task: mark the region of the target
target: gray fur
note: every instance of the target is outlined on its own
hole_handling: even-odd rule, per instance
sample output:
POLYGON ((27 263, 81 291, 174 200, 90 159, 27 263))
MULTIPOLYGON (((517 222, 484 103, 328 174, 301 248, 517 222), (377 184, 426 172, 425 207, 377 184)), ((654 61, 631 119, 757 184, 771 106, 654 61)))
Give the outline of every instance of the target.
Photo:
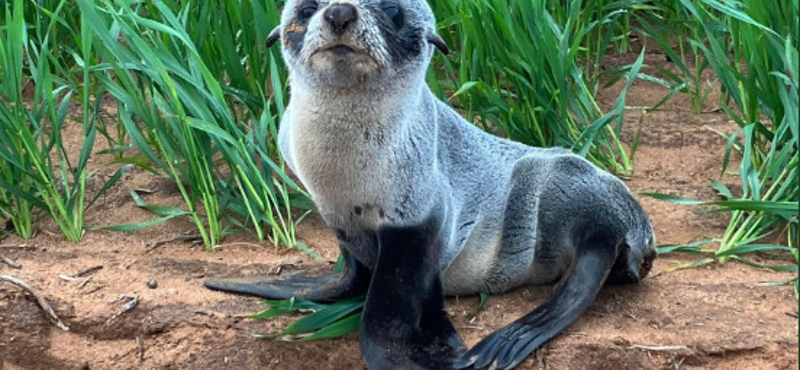
MULTIPOLYGON (((374 265, 376 248, 370 236, 382 223, 405 225, 421 221, 437 203, 436 198, 446 199, 445 249, 440 264, 445 294, 498 293, 521 285, 550 283, 559 279, 571 264, 576 237, 590 229, 611 227, 635 254, 654 254, 654 235, 646 216, 622 182, 565 150, 532 148, 487 134, 463 119, 449 107, 434 97, 423 78, 434 47, 426 45, 422 56, 399 66, 390 65, 375 22, 364 8, 374 1, 353 1, 361 15, 355 37, 349 38, 372 57, 358 57, 365 70, 342 69, 335 56, 313 54, 322 45, 330 44, 321 16, 311 17, 302 52, 295 54, 283 48, 291 76, 291 100, 280 129, 280 147, 286 161, 307 188, 327 224, 339 232, 356 258, 367 266, 374 265)), ((426 3, 418 0, 401 2, 417 16, 407 15, 409 21, 433 33, 434 22, 426 3)), ((292 12, 286 11, 281 24, 291 24, 292 12)), ((286 9, 299 5, 297 0, 290 0, 286 9)))
POLYGON ((560 282, 554 294, 541 307, 488 337, 454 364, 457 368, 488 366, 513 368, 540 344, 557 334, 588 307, 603 282, 637 282, 648 273, 655 251, 655 238, 648 217, 620 180, 566 150, 534 148, 490 135, 469 123, 431 93, 424 79, 434 49, 447 50, 436 33, 433 15, 425 0, 290 0, 286 3, 280 26, 269 37, 268 44, 281 38, 283 55, 290 71, 291 100, 281 123, 279 139, 283 157, 311 195, 326 223, 334 230, 352 269, 342 284, 310 293, 310 280, 299 276, 283 283, 269 281, 253 284, 211 282, 207 287, 267 297, 310 294, 316 297, 333 297, 347 290, 349 282, 364 282, 364 270, 373 273, 363 318, 370 323, 360 331, 362 350, 371 370, 421 365, 427 368, 447 368, 463 347, 443 308, 442 293, 449 295, 503 292, 522 285, 560 282), (335 33, 323 15, 333 4, 346 2, 356 7, 358 18, 338 19, 335 33), (393 289, 413 287, 419 291, 407 291, 408 302, 396 307, 393 289), (389 1, 399 4, 402 18, 389 16, 385 9, 389 1), (431 344, 446 342, 443 352, 428 353, 431 344), (428 354, 405 362, 404 357, 422 353, 428 354), (412 285, 395 285, 396 278, 412 285))

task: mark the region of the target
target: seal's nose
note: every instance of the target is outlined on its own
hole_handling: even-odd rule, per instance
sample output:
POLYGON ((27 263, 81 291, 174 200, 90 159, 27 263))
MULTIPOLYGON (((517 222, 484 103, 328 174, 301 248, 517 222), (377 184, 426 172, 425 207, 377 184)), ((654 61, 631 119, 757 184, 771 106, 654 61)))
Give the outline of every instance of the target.
POLYGON ((338 34, 343 34, 347 27, 356 21, 358 16, 357 10, 354 5, 347 3, 334 3, 326 9, 323 15, 325 20, 330 24, 333 31, 338 34))

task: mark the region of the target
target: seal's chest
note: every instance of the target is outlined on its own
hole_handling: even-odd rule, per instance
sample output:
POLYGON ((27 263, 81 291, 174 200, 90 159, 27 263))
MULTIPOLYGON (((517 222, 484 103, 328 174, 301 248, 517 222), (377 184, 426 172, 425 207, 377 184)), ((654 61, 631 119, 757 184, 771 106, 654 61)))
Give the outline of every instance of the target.
POLYGON ((392 160, 388 157, 385 148, 382 153, 374 144, 364 139, 364 135, 354 130, 349 131, 327 132, 318 127, 310 130, 293 130, 290 135, 288 151, 293 161, 293 168, 322 213, 339 214, 336 219, 347 215, 357 218, 371 219, 376 221, 385 216, 387 205, 384 204, 390 201, 393 187, 391 179, 395 177, 392 168, 392 160))
POLYGON ((375 230, 388 216, 390 211, 395 208, 391 206, 391 196, 379 181, 363 177, 348 177, 340 174, 313 172, 300 177, 308 190, 319 211, 328 224, 333 228, 350 229, 375 230))

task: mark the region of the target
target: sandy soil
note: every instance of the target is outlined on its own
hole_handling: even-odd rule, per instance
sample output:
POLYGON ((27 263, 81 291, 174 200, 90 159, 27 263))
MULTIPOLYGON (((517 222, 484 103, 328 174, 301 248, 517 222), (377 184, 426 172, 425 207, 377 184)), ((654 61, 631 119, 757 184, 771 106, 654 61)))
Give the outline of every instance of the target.
MULTIPOLYGON (((364 369, 355 335, 333 340, 299 343, 253 339, 249 333, 273 334, 291 321, 291 317, 258 322, 236 316, 259 311, 263 306, 260 300, 208 291, 201 286, 206 277, 260 274, 287 263, 287 269, 326 269, 337 253, 334 238, 318 218, 312 217, 301 225, 298 236, 306 245, 321 253, 327 261, 316 261, 301 252, 278 249, 264 243, 256 247, 247 235, 230 236, 223 247, 213 252, 177 240, 152 249, 154 243, 194 230, 189 221, 176 219, 142 231, 122 233, 88 232, 80 245, 66 242, 52 222, 40 222, 38 236, 29 242, 7 237, 2 244, 27 244, 27 249, 1 248, 0 254, 21 263, 21 270, 0 263, 0 274, 13 274, 44 295, 69 327, 68 333, 53 327, 30 296, 9 283, 0 283, 0 370, 145 369, 364 369), (121 296, 140 296, 140 304, 125 314, 116 316, 127 301, 116 301, 121 296), (71 275, 96 265, 104 268, 72 282, 60 279, 58 274, 71 275), (159 287, 151 289, 145 284, 156 278, 159 287)), ((733 263, 663 273, 668 266, 695 260, 696 256, 669 254, 656 261, 652 276, 636 286, 606 287, 587 313, 518 368, 528 369, 798 369, 798 304, 790 287, 767 287, 759 283, 788 280, 793 275, 758 270, 733 263)), ((644 137, 635 159, 636 173, 626 182, 634 192, 657 191, 700 199, 713 199, 715 195, 708 182, 712 177, 736 189, 737 178, 719 175, 724 140, 710 129, 728 132, 734 127, 722 113, 691 114, 685 97, 677 96, 661 110, 642 115, 634 111, 626 115, 625 141, 629 142, 639 121, 644 125, 644 137)), ((449 298, 447 309, 468 346, 534 308, 550 293, 552 287, 529 287, 491 298, 485 309, 476 314, 477 297, 449 298)), ((136 207, 127 192, 146 187, 155 193, 144 196, 150 204, 183 205, 173 184, 140 171, 133 171, 87 214, 87 224, 100 225, 145 221, 153 216, 136 207)), ((721 235, 726 225, 726 215, 703 213, 694 208, 638 197, 654 222, 659 243, 687 243, 721 235)), ((640 81, 629 94, 628 105, 645 106, 661 99, 664 90, 640 81)), ((76 149, 81 144, 80 124, 66 128, 65 136, 76 149)), ((619 91, 613 88, 602 92, 599 100, 609 107, 619 91)), ((663 56, 649 55, 647 63, 659 63, 663 56)), ((755 256, 757 261, 788 264, 790 260, 767 261, 755 256)), ((94 165, 101 166, 106 159, 95 156, 94 165)), ((100 176, 110 176, 112 169, 101 169, 100 176)), ((714 97, 707 110, 713 110, 714 97)))

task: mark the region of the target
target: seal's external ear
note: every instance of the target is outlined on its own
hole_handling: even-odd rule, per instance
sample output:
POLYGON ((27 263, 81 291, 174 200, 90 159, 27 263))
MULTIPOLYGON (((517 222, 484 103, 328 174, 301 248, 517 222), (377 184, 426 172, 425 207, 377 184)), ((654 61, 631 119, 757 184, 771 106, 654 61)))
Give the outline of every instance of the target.
POLYGON ((443 39, 441 37, 434 33, 429 33, 427 36, 427 41, 434 45, 440 51, 444 54, 448 54, 449 50, 443 39))
POLYGON ((270 33, 266 41, 266 47, 271 47, 280 37, 281 31, 281 27, 277 25, 270 33))

